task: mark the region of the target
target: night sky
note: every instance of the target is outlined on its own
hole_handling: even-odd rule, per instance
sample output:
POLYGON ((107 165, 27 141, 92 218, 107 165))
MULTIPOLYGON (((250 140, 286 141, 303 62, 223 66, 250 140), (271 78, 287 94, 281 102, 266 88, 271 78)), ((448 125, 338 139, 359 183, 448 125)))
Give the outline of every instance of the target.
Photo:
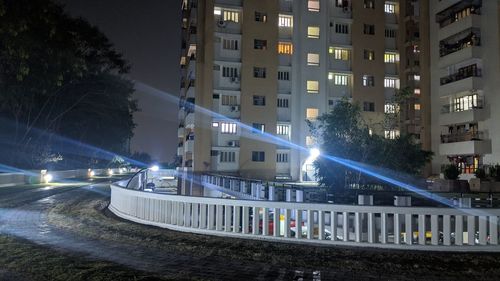
MULTIPOLYGON (((85 18, 92 24, 97 26, 111 41, 130 63, 132 67, 130 75, 131 79, 138 81, 175 96, 179 94, 180 62, 181 1, 175 0, 59 0, 66 5, 66 10, 72 15, 85 18)), ((139 102, 140 111, 133 116, 137 126, 131 145, 131 151, 147 152, 155 159, 162 162, 171 162, 176 152, 177 144, 177 105, 170 100, 147 93, 137 91, 135 97, 139 102)))

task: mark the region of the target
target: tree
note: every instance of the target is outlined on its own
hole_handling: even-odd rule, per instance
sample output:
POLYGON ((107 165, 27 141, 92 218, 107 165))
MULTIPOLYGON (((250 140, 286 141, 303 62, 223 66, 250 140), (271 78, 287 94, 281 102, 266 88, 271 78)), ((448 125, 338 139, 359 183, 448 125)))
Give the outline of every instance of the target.
POLYGON ((131 137, 134 126, 132 115, 137 109, 136 101, 132 100, 133 83, 122 76, 130 70, 128 64, 114 48, 104 34, 84 20, 69 17, 63 10, 61 6, 49 0, 0 0, 0 119, 0 132, 4 141, 2 147, 7 148, 2 153, 12 165, 30 167, 41 166, 46 159, 64 159, 67 165, 81 166, 83 159, 89 158, 87 151, 83 147, 87 144, 118 153, 126 152, 128 142, 131 137))
MULTIPOLYGON (((367 125, 362 118, 360 107, 345 100, 340 100, 332 111, 319 117, 316 123, 310 123, 310 127, 313 134, 319 141, 321 154, 354 161, 360 163, 382 168, 386 171, 394 171, 405 174, 414 175, 419 175, 426 163, 432 159, 432 152, 422 150, 411 135, 402 135, 394 139, 387 139, 376 134, 371 134, 367 125)), ((347 181, 354 182, 361 186, 379 181, 374 179, 335 161, 328 157, 319 157, 314 163, 318 179, 322 185, 336 189, 344 189, 347 181)))

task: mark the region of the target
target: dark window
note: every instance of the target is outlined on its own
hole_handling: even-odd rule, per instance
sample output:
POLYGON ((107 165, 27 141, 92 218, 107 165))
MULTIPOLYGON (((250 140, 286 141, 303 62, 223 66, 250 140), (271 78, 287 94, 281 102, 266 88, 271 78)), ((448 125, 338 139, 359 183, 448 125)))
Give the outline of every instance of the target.
POLYGON ((375 0, 364 0, 364 8, 373 9, 375 9, 375 0))
POLYGON ((265 131, 265 124, 257 123, 252 123, 253 131, 251 132, 256 133, 264 133, 265 131))
POLYGON ((288 99, 284 99, 278 98, 277 101, 277 107, 282 108, 288 108, 289 106, 289 101, 288 99))
POLYGON ((335 32, 338 33, 344 34, 348 34, 349 32, 348 24, 344 24, 336 23, 335 26, 335 32))
POLYGON ((374 112, 375 110, 375 103, 371 102, 364 102, 363 105, 363 110, 369 112, 374 112))
POLYGON ((255 39, 254 40, 254 49, 265 50, 267 47, 267 40, 255 39))
POLYGON ((267 22, 267 13, 259 12, 256 11, 255 14, 255 21, 260 22, 265 22, 263 23, 267 22))
POLYGON ((219 97, 219 94, 213 94, 213 99, 219 99, 220 95, 219 97))
POLYGON ((374 85, 374 76, 370 75, 363 75, 362 80, 362 85, 366 87, 373 87, 374 85))
POLYGON ((260 67, 254 67, 254 77, 257 78, 266 78, 266 68, 260 67))
POLYGON ((288 81, 289 79, 289 72, 287 71, 279 71, 278 74, 278 80, 284 80, 288 81))
POLYGON ((375 34, 375 26, 371 24, 364 24, 364 30, 363 28, 364 34, 373 35, 375 34))
POLYGON ((390 38, 395 38, 396 36, 396 30, 392 29, 385 29, 385 37, 390 38))
POLYGON ((364 59, 367 60, 374 60, 375 58, 375 52, 372 50, 370 50, 364 49, 364 59))
POLYGON ((252 154, 252 161, 257 162, 264 162, 265 160, 265 152, 263 151, 253 151, 252 154))
POLYGON ((265 106, 266 103, 265 96, 254 95, 253 98, 253 105, 261 106, 265 106))

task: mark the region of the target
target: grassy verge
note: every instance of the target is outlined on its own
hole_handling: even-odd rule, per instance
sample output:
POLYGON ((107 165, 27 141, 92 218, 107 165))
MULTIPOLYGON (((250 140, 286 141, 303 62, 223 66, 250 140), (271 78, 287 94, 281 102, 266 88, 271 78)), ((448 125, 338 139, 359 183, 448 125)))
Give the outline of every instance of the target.
POLYGON ((308 268, 325 269, 346 272, 373 272, 374 276, 428 276, 439 276, 461 280, 495 280, 494 276, 500 276, 500 254, 484 254, 419 252, 396 251, 334 247, 319 247, 303 245, 265 242, 241 239, 231 239, 177 232, 133 223, 121 220, 106 212, 108 201, 101 198, 89 197, 88 200, 81 200, 60 204, 51 211, 49 217, 51 223, 61 228, 71 231, 78 230, 79 234, 92 238, 123 242, 185 255, 187 254, 199 257, 210 257, 214 256, 251 262, 259 262, 280 267, 308 268))
POLYGON ((60 281, 72 280, 162 280, 166 279, 143 272, 134 270, 120 265, 105 261, 96 261, 52 250, 48 248, 34 244, 28 241, 3 235, 0 235, 0 268, 9 274, 0 275, 0 279, 8 278, 26 280, 62 280, 60 281))

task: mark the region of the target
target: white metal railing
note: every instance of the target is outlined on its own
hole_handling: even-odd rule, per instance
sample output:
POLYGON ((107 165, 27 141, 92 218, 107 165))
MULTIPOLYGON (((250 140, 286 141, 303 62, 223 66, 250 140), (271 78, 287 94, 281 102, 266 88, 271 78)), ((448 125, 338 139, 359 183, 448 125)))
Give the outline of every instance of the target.
POLYGON ((160 194, 127 189, 112 184, 111 189, 111 201, 109 209, 118 216, 140 223, 189 232, 224 236, 285 241, 297 241, 303 243, 313 243, 390 248, 461 251, 465 250, 484 251, 498 251, 498 220, 500 209, 483 209, 371 206, 323 204, 223 199, 160 194))

